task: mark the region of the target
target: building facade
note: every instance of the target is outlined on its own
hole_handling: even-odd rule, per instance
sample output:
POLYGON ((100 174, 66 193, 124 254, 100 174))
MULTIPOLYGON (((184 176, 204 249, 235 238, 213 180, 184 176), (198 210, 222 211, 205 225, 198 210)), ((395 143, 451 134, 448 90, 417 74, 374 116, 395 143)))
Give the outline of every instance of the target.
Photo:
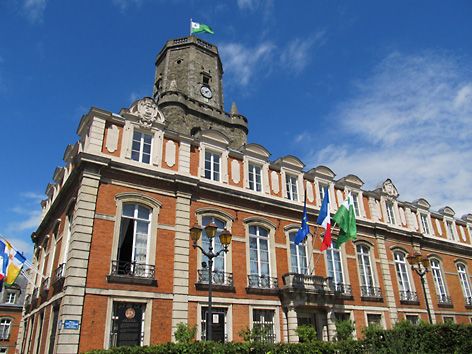
MULTIPOLYGON (((145 97, 117 114, 92 107, 81 119, 77 132, 81 140, 65 149, 65 166, 57 168, 46 192, 41 223, 32 236, 34 247, 33 263, 47 278, 38 277, 28 288, 22 329, 17 348, 20 353, 74 353, 120 345, 146 345, 173 340, 173 333, 181 321, 198 327, 198 339, 205 339, 206 317, 208 306, 208 259, 192 247, 188 231, 195 223, 204 226, 213 220, 221 233, 226 228, 233 236, 228 252, 214 259, 212 273, 214 338, 229 341, 243 340, 238 334, 245 327, 265 326, 270 341, 298 342, 295 328, 301 324, 313 324, 321 340, 333 340, 336 319, 355 320, 357 333, 371 322, 390 329, 400 319, 428 321, 427 302, 434 322, 472 323, 472 296, 470 284, 472 261, 472 213, 458 219, 450 206, 434 212, 424 198, 413 202, 398 201, 398 191, 389 178, 373 190, 364 190, 360 177, 350 175, 337 179, 333 171, 324 166, 308 169, 296 156, 287 156, 271 161, 269 151, 261 145, 247 142, 248 122, 233 103, 231 113, 223 110, 223 71, 217 48, 193 36, 168 41, 157 57, 153 97, 145 97), (358 236, 356 240, 320 253, 323 229, 311 226, 312 233, 298 246, 293 241, 301 220, 305 193, 309 220, 315 221, 325 192, 330 194, 333 214, 349 192, 354 196, 358 236), (430 271, 425 275, 425 292, 417 274, 411 270, 406 257, 418 252, 431 261, 430 271)), ((199 242, 207 250, 211 241, 216 251, 222 247, 217 239, 209 240, 204 233, 199 242)), ((338 231, 336 227, 333 231, 333 247, 338 231)))

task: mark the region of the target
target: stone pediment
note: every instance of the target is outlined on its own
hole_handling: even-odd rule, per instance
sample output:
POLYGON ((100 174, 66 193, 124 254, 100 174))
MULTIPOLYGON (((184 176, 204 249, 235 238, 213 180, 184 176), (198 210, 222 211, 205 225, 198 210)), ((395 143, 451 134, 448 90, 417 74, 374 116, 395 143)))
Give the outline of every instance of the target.
POLYGON ((264 147, 258 144, 254 143, 249 143, 251 144, 246 144, 240 147, 239 151, 245 154, 257 157, 262 159, 265 160, 269 159, 271 155, 264 147))
POLYGON ((331 169, 325 166, 321 165, 320 165, 308 171, 308 174, 317 176, 324 179, 333 180, 336 175, 331 169))
POLYGON ((230 139, 223 133, 217 130, 210 129, 208 130, 200 131, 196 134, 196 138, 197 138, 203 141, 207 141, 221 145, 228 146, 230 143, 230 139))
POLYGON ((414 201, 413 204, 414 205, 420 208, 429 210, 431 206, 424 198, 421 198, 414 201))
POLYGON ((285 167, 291 168, 297 170, 302 170, 305 166, 301 160, 296 157, 291 155, 286 155, 288 156, 282 157, 280 158, 275 161, 275 164, 285 167))
POLYGON ((338 182, 342 184, 353 186, 360 189, 364 184, 364 183, 358 176, 351 174, 348 175, 340 179, 338 182))
POLYGON ((444 208, 439 209, 439 213, 443 215, 450 216, 450 217, 454 217, 455 213, 453 209, 448 206, 442 207, 444 208))
POLYGON ((462 216, 462 220, 469 222, 471 222, 472 224, 472 214, 470 213, 468 214, 466 214, 462 216))

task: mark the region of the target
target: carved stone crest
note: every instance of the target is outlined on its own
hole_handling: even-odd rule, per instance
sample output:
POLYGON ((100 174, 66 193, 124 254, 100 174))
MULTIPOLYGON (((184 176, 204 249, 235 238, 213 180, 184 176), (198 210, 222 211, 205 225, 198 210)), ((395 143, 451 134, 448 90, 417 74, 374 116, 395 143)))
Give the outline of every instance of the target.
POLYGON ((399 194, 396 188, 390 179, 387 179, 383 184, 382 188, 382 192, 393 198, 397 198, 399 195, 399 194))
POLYGON ((146 97, 133 103, 130 108, 130 112, 140 117, 140 125, 144 128, 150 128, 154 122, 163 122, 164 120, 158 109, 157 104, 150 97, 146 97))

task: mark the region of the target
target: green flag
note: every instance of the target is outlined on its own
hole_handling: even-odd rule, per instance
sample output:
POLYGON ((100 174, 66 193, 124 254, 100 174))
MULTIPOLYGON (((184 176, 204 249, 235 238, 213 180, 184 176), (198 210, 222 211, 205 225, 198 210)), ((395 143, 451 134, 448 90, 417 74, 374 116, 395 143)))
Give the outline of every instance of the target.
POLYGON ((336 247, 338 250, 341 244, 347 241, 352 240, 357 238, 357 233, 355 216, 353 196, 349 193, 348 197, 345 199, 335 215, 334 214, 333 221, 339 225, 340 229, 339 235, 336 243, 336 247))
POLYGON ((211 27, 205 25, 200 23, 198 23, 191 21, 191 33, 208 33, 212 34, 214 33, 211 27))

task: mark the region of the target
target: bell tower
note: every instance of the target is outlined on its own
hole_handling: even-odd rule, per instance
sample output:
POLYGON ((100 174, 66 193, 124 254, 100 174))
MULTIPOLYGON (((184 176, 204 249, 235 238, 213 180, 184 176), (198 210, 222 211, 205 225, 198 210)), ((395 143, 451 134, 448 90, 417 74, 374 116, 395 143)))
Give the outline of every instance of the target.
POLYGON ((225 134, 231 141, 230 147, 236 149, 247 142, 247 119, 234 109, 231 113, 224 112, 223 81, 223 69, 217 47, 191 35, 191 36, 168 41, 157 57, 153 97, 169 124, 168 129, 187 135, 194 135, 201 130, 213 129, 218 130, 225 134))

